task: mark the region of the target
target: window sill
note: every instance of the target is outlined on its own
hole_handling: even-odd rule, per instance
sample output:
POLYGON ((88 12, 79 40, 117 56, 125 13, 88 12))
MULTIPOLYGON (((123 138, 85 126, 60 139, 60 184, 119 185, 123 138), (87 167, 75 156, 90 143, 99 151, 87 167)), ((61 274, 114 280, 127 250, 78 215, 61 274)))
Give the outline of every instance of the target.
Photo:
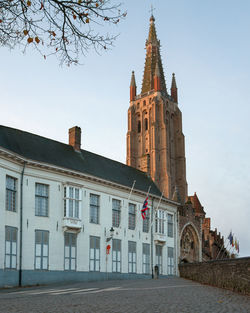
POLYGON ((39 215, 35 214, 36 217, 44 217, 47 218, 45 217, 49 218, 49 216, 39 215))

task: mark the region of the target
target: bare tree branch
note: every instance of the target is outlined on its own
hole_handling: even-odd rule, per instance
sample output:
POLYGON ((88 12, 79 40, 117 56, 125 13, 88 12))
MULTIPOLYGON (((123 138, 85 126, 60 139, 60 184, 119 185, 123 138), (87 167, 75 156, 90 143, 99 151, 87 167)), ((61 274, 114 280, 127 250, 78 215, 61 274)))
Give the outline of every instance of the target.
POLYGON ((96 52, 111 47, 117 36, 106 34, 101 34, 96 30, 107 24, 117 24, 126 16, 126 12, 120 12, 121 3, 115 3, 115 0, 34 0, 0 0, 0 45, 13 48, 19 45, 23 46, 24 50, 29 46, 33 46, 45 57, 52 54, 58 55, 61 64, 78 64, 82 57, 85 56, 90 48, 94 48, 96 52))

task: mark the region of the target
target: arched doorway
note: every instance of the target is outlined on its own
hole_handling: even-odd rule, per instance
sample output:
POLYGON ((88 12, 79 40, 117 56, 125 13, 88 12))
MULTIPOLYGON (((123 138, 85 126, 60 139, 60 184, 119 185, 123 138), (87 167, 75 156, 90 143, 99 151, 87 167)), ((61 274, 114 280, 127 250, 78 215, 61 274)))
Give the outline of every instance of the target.
POLYGON ((180 246, 180 262, 190 263, 199 261, 199 248, 200 250, 199 240, 197 232, 191 224, 187 224, 184 228, 181 235, 180 246))

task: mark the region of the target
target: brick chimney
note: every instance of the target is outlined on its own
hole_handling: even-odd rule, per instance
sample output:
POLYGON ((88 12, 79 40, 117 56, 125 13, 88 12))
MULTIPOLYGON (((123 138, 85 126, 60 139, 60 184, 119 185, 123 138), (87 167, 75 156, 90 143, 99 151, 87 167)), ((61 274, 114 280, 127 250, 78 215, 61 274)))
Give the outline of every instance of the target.
POLYGON ((77 126, 76 126, 69 129, 69 145, 71 145, 74 149, 76 151, 80 152, 81 146, 81 128, 77 126))

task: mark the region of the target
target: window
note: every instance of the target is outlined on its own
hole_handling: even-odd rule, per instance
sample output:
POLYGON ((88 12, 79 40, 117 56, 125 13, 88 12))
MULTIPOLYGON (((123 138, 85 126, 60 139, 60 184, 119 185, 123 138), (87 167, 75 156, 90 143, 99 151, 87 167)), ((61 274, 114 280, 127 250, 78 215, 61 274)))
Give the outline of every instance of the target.
POLYGON ((132 230, 136 229, 135 228, 136 220, 136 205, 131 203, 129 203, 129 209, 128 224, 128 228, 132 230))
POLYGON ((98 224, 99 222, 99 195, 90 194, 90 223, 93 223, 98 224))
POLYGON ((158 266, 159 270, 159 274, 162 274, 162 246, 158 245, 156 245, 156 265, 158 266))
POLYGON ((121 240, 117 239, 113 239, 112 242, 112 271, 115 272, 121 272, 121 240))
POLYGON ((48 231, 36 230, 35 233, 35 269, 42 270, 48 270, 48 265, 49 245, 49 233, 48 231))
POLYGON ((9 176, 6 176, 6 210, 16 212, 16 205, 17 207, 16 200, 16 187, 17 179, 9 176))
POLYGON ((98 237, 90 236, 90 271, 100 271, 100 238, 98 237))
POLYGON ((64 256, 65 254, 64 266, 65 270, 76 270, 76 234, 72 233, 65 233, 64 238, 65 236, 65 251, 64 256))
POLYGON ((17 265, 17 228, 6 226, 5 229, 5 268, 12 269, 16 269, 17 265))
POLYGON ((121 202, 120 200, 112 199, 112 226, 115 227, 119 227, 120 224, 121 202))
POLYGON ((149 119, 145 118, 145 130, 148 130, 148 120, 149 119))
POLYGON ((150 244, 144 243, 143 243, 143 265, 142 263, 143 267, 143 274, 150 274, 150 244))
POLYGON ((160 234, 164 234, 164 211, 162 210, 157 210, 155 214, 155 232, 160 234))
POLYGON ((131 273, 136 273, 136 242, 130 241, 128 241, 128 272, 131 273))
POLYGON ((142 132, 141 131, 141 123, 142 122, 138 121, 138 133, 142 132))
POLYGON ((174 275, 174 248, 170 247, 168 247, 168 275, 174 275))
POLYGON ((68 187, 64 187, 64 217, 73 218, 79 219, 79 209, 81 200, 80 197, 80 189, 75 187, 67 186, 68 187))
POLYGON ((143 218, 143 232, 144 232, 148 233, 149 231, 150 225, 149 212, 149 208, 146 212, 146 216, 144 220, 143 218))
POLYGON ((48 186, 43 184, 37 183, 36 182, 35 189, 35 215, 38 216, 43 216, 47 217, 48 215, 48 186))
POLYGON ((173 237, 173 215, 169 214, 168 215, 168 237, 173 237))

